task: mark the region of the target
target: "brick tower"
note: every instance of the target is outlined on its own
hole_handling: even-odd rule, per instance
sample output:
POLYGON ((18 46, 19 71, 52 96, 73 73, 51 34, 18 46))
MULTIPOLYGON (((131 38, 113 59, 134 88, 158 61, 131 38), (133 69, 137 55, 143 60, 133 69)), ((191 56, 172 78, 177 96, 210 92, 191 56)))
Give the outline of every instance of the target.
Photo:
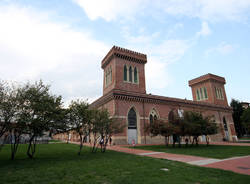
POLYGON ((193 100, 196 101, 202 101, 210 103, 219 105, 228 106, 228 104, 225 90, 224 86, 226 83, 225 78, 211 74, 210 73, 189 81, 189 86, 190 86, 192 90, 193 100))
POLYGON ((140 53, 126 49, 115 46, 114 45, 102 61, 102 69, 104 70, 103 85, 103 95, 114 89, 118 90, 127 91, 145 94, 146 93, 145 80, 145 65, 147 62, 147 58, 145 54, 140 53))

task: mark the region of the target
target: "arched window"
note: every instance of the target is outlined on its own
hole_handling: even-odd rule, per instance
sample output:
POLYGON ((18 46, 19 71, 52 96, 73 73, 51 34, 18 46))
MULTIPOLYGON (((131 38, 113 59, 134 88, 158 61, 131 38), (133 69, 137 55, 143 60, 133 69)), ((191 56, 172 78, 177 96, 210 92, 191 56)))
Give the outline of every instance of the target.
POLYGON ((172 109, 169 113, 168 118, 168 122, 173 122, 174 120, 174 113, 172 109))
POLYGON ((223 117, 223 123, 225 132, 226 131, 228 131, 227 123, 225 117, 223 117))
POLYGON ((158 119, 157 116, 156 110, 154 109, 150 112, 149 121, 150 119, 150 124, 151 124, 156 120, 158 119))
POLYGON ((124 65, 124 72, 123 70, 124 77, 124 81, 127 81, 127 67, 128 66, 124 65))
POLYGON ((137 72, 137 68, 135 66, 134 73, 134 83, 138 83, 137 72))
POLYGON ((134 109, 135 108, 131 108, 128 114, 128 128, 131 129, 136 129, 137 125, 137 122, 136 113, 134 109))
POLYGON ((150 124, 153 124, 154 119, 152 114, 150 114, 150 119, 149 117, 150 124))
POLYGON ((129 81, 132 82, 132 67, 130 65, 129 70, 129 81))

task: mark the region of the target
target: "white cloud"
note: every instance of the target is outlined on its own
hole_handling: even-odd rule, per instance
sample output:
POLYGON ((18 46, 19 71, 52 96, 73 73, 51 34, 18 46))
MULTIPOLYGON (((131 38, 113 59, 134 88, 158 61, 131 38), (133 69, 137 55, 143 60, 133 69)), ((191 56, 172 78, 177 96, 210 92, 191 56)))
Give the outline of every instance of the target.
POLYGON ((237 21, 243 21, 247 19, 249 15, 250 9, 250 0, 186 0, 125 0, 127 1, 121 0, 72 0, 84 9, 87 15, 91 20, 95 20, 98 18, 102 18, 108 21, 114 20, 118 17, 126 17, 140 13, 149 13, 149 12, 154 14, 160 10, 162 10, 168 14, 176 16, 185 16, 199 18, 203 20, 210 21, 230 20, 237 21), (149 11, 142 11, 146 6, 149 11))
POLYGON ((143 0, 94 0, 72 0, 75 2, 81 7, 83 8, 87 15, 91 20, 95 20, 99 18, 103 18, 107 21, 115 20, 115 19, 120 16, 127 17, 137 12, 134 11, 138 9, 147 1, 143 0))
POLYGON ((109 49, 109 47, 101 42, 92 38, 88 32, 80 32, 73 30, 69 25, 54 22, 49 19, 50 15, 45 13, 38 13, 29 8, 23 8, 15 6, 2 6, 0 9, 0 60, 1 67, 0 68, 1 78, 5 80, 14 80, 18 81, 31 80, 37 80, 41 78, 52 85, 52 89, 58 94, 63 95, 66 99, 81 96, 84 98, 91 98, 101 95, 102 77, 102 73, 100 67, 100 63, 102 58, 109 49))
POLYGON ((202 22, 201 29, 197 34, 199 36, 207 36, 211 34, 211 28, 210 30, 209 26, 207 22, 202 22))
POLYGON ((223 42, 218 45, 212 48, 208 49, 205 53, 206 56, 208 56, 212 54, 217 53, 224 55, 231 53, 236 48, 233 45, 223 42))
POLYGON ((203 20, 210 21, 231 20, 236 21, 240 21, 245 20, 248 18, 250 9, 250 1, 248 0, 188 0, 190 1, 184 0, 159 0, 158 2, 157 0, 158 7, 162 8, 163 7, 165 11, 169 14, 174 15, 180 15, 192 17, 197 17, 203 20))

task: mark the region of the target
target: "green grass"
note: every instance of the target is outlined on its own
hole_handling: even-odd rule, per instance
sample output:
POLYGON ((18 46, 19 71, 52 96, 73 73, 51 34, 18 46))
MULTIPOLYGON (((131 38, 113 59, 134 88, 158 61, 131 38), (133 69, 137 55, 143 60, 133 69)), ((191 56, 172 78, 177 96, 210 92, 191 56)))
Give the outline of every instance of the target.
POLYGON ((136 146, 135 149, 139 149, 150 150, 160 152, 172 153, 177 154, 191 155, 205 157, 212 158, 216 158, 220 159, 229 158, 233 157, 240 156, 250 155, 250 146, 229 146, 213 145, 205 146, 207 145, 192 146, 194 147, 189 146, 187 147, 186 148, 184 144, 180 149, 177 144, 175 148, 170 145, 167 147, 164 145, 156 145, 152 146, 136 146))
POLYGON ((48 141, 51 143, 61 143, 63 141, 59 140, 55 140, 53 139, 48 141))
POLYGON ((250 182, 250 176, 246 175, 237 174, 229 171, 225 171, 217 169, 205 168, 193 166, 187 164, 160 159, 144 157, 111 151, 104 153, 98 152, 94 154, 90 153, 89 148, 85 147, 81 156, 77 156, 78 146, 70 144, 48 144, 46 145, 38 145, 36 154, 34 159, 27 159, 25 152, 28 145, 21 145, 16 158, 14 161, 9 160, 9 147, 6 145, 0 153, 0 183, 3 184, 17 183, 38 184, 67 184, 71 183, 78 184, 84 184, 88 183, 93 184, 97 183, 108 184, 142 184, 150 184, 148 183, 157 184, 167 183, 176 184, 219 184, 224 183, 231 184, 242 184, 250 182), (162 171, 161 168, 168 168, 170 171, 162 171))

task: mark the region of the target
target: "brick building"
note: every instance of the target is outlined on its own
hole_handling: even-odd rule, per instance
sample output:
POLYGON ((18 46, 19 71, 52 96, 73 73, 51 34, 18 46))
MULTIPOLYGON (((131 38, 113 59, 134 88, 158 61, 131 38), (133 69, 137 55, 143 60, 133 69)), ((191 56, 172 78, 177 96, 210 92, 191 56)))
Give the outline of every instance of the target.
POLYGON ((211 74, 204 75, 189 81, 189 85, 192 90, 193 100, 180 99, 148 94, 146 93, 145 76, 145 65, 147 62, 147 56, 144 54, 136 52, 126 49, 114 46, 102 60, 101 66, 104 71, 103 80, 103 96, 101 97, 91 104, 91 107, 96 108, 107 108, 111 115, 119 119, 121 123, 126 125, 124 132, 113 137, 114 142, 117 144, 131 144, 132 140, 139 144, 148 143, 162 143, 166 140, 162 137, 151 137, 144 134, 144 125, 149 124, 154 118, 168 120, 171 113, 181 114, 184 111, 193 111, 200 112, 205 116, 212 116, 220 128, 219 133, 210 137, 212 141, 222 141, 223 138, 232 141, 237 139, 235 132, 234 123, 232 117, 232 110, 228 105, 226 94, 224 86, 226 82, 224 78, 211 74))

